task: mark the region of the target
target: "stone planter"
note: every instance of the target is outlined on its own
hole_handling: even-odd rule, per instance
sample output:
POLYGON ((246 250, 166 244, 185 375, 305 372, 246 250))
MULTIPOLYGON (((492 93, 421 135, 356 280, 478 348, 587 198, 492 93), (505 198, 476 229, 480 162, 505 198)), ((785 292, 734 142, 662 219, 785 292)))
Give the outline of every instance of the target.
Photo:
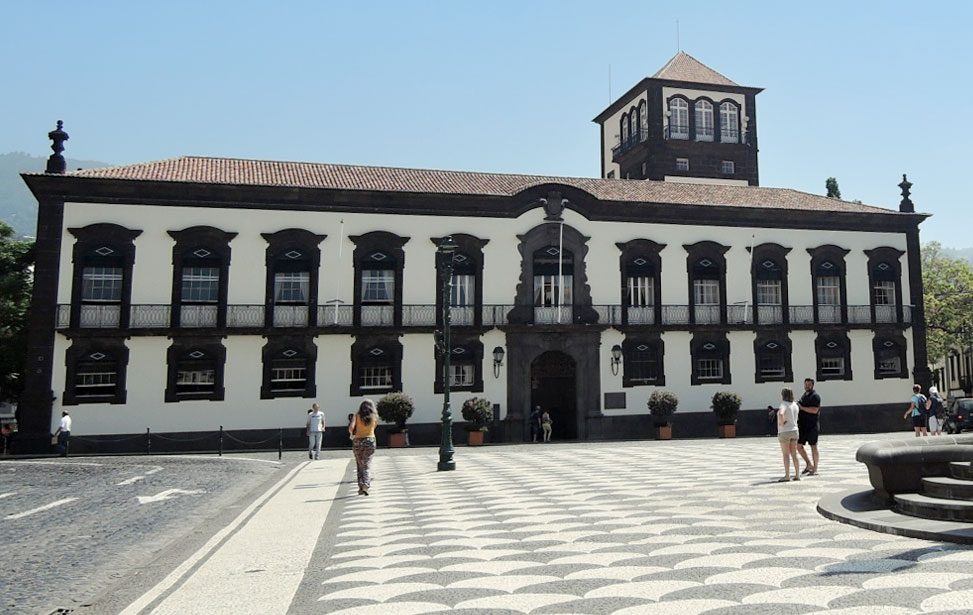
POLYGON ((404 431, 396 433, 389 433, 389 446, 392 448, 401 448, 407 446, 407 431, 404 431))
POLYGON ((656 425, 656 440, 672 440, 672 425, 656 425))
POLYGON ((736 424, 730 425, 718 425, 718 437, 723 438, 735 438, 736 434, 736 424))
POLYGON ((485 432, 477 430, 478 431, 468 431, 468 446, 482 446, 484 441, 484 434, 485 432))

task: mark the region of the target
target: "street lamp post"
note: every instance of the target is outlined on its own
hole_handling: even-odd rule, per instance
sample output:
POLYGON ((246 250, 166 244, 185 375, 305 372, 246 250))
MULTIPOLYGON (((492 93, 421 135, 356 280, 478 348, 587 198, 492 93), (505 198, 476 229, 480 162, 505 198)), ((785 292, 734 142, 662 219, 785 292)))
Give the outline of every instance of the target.
POLYGON ((451 352, 450 327, 451 323, 452 277, 454 266, 454 258, 457 246, 453 241, 451 236, 446 236, 440 243, 438 251, 442 259, 441 264, 442 324, 442 343, 441 347, 443 368, 443 385, 444 399, 441 419, 442 423, 441 443, 439 452, 440 458, 437 467, 438 471, 450 471, 455 470, 454 452, 452 440, 452 421, 450 407, 450 391, 451 383, 450 364, 451 352))

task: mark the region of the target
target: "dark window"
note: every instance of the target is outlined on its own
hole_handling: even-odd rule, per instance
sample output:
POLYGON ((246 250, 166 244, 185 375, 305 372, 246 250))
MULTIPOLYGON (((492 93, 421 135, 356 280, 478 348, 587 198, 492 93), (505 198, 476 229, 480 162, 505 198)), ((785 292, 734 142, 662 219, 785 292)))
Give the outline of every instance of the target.
POLYGON ((715 383, 724 384, 730 384, 731 380, 729 360, 729 343, 724 333, 694 334, 691 344, 691 384, 695 385, 715 383))
POLYGON ((397 341, 369 337, 359 339, 352 345, 352 380, 350 389, 352 396, 360 396, 379 395, 389 392, 402 390, 401 377, 402 345, 397 341))
POLYGON ((873 350, 875 365, 875 379, 898 378, 906 378, 908 374, 906 362, 906 341, 901 335, 892 333, 877 334, 873 342, 873 350))
POLYGON ((626 338, 622 343, 623 355, 623 387, 650 386, 660 386, 664 384, 663 360, 663 342, 657 338, 648 339, 626 338))
POLYGON ((313 397, 316 391, 315 382, 315 372, 317 349, 311 338, 270 338, 263 349, 263 384, 261 388, 261 399, 280 397, 313 397))
MULTIPOLYGON (((267 312, 265 316, 265 326, 282 327, 296 327, 313 326, 317 323, 318 281, 320 261, 319 243, 326 239, 326 235, 317 235, 303 229, 287 229, 273 233, 267 233, 262 235, 268 243, 266 254, 267 281, 266 298, 267 312)), ((332 312, 329 316, 333 322, 336 315, 332 312)))
POLYGON ((850 342, 845 334, 819 334, 815 342, 817 362, 817 381, 836 380, 852 380, 850 349, 850 342))
POLYGON ((827 245, 816 248, 809 248, 808 251, 811 255, 811 267, 815 313, 815 322, 824 324, 841 323, 846 322, 847 314, 845 271, 844 257, 850 251, 831 245, 827 245))
POLYGON ((195 338, 191 339, 174 341, 167 354, 168 362, 168 384, 166 392, 166 402, 176 402, 186 400, 200 400, 221 401, 224 397, 223 379, 225 358, 225 349, 218 340, 195 338))
POLYGON ((872 250, 864 251, 868 257, 871 308, 872 310, 872 321, 876 323, 889 323, 902 322, 902 295, 900 275, 900 257, 905 253, 890 247, 882 247, 872 250))
MULTIPOLYGON (((451 339, 452 345, 450 360, 450 384, 451 390, 478 392, 483 392, 483 374, 482 370, 483 358, 483 346, 478 338, 455 338, 451 339)), ((433 392, 439 393, 443 392, 442 378, 444 364, 442 356, 437 350, 435 363, 436 367, 436 378, 433 392)))
POLYGON ((88 403, 108 403, 115 404, 126 403, 126 371, 129 352, 122 341, 76 341, 66 352, 66 377, 63 405, 74 405, 88 403))
POLYGON ((73 251, 74 273, 72 292, 71 327, 95 327, 124 328, 129 326, 129 312, 131 301, 132 274, 135 249, 134 240, 142 231, 128 229, 114 224, 101 223, 79 228, 68 228, 69 232, 77 238, 73 251))
POLYGON ((356 244, 354 256, 355 268, 355 310, 354 314, 356 326, 402 326, 402 276, 404 265, 404 251, 401 247, 409 240, 386 232, 373 232, 365 235, 348 237, 356 244))
MULTIPOLYGON (((692 324, 719 324, 725 322, 726 306, 725 271, 725 253, 730 247, 707 241, 684 246, 688 253, 687 264, 689 275, 689 286, 691 312, 690 319, 692 324)), ((707 362, 706 367, 707 373, 712 373, 718 368, 707 362)))
POLYGON ((764 334, 758 336, 754 343, 756 370, 755 383, 768 382, 789 382, 793 379, 791 364, 791 347, 790 340, 785 336, 779 337, 764 334))
POLYGON ((231 254, 229 243, 237 234, 206 226, 198 226, 178 231, 169 231, 168 234, 176 240, 173 250, 173 279, 171 324, 175 327, 223 327, 226 322, 228 275, 231 254))

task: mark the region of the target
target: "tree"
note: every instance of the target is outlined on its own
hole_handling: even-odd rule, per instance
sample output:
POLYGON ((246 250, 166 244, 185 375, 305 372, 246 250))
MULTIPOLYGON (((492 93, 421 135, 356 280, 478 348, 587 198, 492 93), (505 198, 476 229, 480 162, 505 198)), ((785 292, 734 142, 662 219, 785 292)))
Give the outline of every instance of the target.
POLYGON ((0 220, 0 401, 13 401, 17 399, 23 387, 22 375, 26 353, 27 324, 32 288, 33 242, 15 239, 13 228, 0 220))
POLYGON ((838 182, 835 177, 828 177, 826 183, 827 197, 840 199, 841 195, 839 187, 838 182))
POLYGON ((967 260, 951 258, 943 254, 941 245, 937 242, 931 242, 922 247, 921 255, 924 291, 924 301, 928 358, 932 362, 945 357, 951 348, 973 346, 973 299, 973 266, 967 260))

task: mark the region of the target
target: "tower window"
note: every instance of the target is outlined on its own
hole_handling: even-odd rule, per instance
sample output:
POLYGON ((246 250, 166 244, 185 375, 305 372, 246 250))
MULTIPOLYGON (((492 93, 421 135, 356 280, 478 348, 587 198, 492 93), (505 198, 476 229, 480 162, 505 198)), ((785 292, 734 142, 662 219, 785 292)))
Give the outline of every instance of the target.
POLYGON ((735 173, 735 165, 734 161, 730 161, 724 160, 722 163, 722 173, 727 175, 731 175, 735 173))
POLYGON ((704 100, 700 100, 695 103, 696 137, 696 141, 713 141, 714 137, 713 105, 709 102, 704 100))
POLYGON ((676 170, 681 171, 688 172, 690 169, 689 158, 676 158, 676 170))
POLYGON ((672 139, 689 139, 689 124, 688 103, 684 100, 677 98, 671 100, 669 106, 670 115, 669 122, 669 134, 672 139))
POLYGON ((739 113, 737 105, 731 102, 725 102, 720 105, 720 140, 724 143, 739 143, 739 113))

